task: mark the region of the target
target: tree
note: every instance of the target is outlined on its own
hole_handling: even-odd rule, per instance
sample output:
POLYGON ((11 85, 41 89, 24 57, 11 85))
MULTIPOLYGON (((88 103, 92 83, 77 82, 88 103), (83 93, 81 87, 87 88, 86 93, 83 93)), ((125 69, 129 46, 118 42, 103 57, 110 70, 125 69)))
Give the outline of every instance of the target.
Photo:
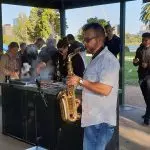
POLYGON ((134 45, 140 45, 142 39, 140 35, 130 34, 131 33, 126 33, 125 36, 125 42, 127 46, 134 45))
POLYGON ((142 7, 141 15, 140 20, 145 24, 146 24, 150 25, 150 3, 148 3, 142 7))
POLYGON ((60 35, 60 16, 57 10, 50 9, 36 8, 32 8, 32 10, 31 10, 28 22, 27 27, 28 34, 31 41, 35 41, 36 38, 41 37, 45 39, 46 39, 51 35, 56 35, 54 36, 60 35))
POLYGON ((87 19, 87 23, 98 23, 104 27, 105 26, 110 23, 104 19, 98 19, 96 16, 95 18, 91 18, 87 19))
MULTIPOLYGON (((109 21, 104 20, 106 19, 99 19, 96 17, 92 18, 87 19, 87 23, 98 23, 104 27, 105 26, 110 23, 109 22, 109 21)), ((82 33, 82 29, 80 28, 78 32, 77 39, 78 37, 78 40, 82 41, 83 37, 82 33)))
POLYGON ((16 40, 19 42, 27 42, 28 40, 27 28, 27 24, 28 16, 27 18, 26 14, 22 13, 20 13, 16 21, 16 24, 15 24, 13 29, 15 34, 16 40))

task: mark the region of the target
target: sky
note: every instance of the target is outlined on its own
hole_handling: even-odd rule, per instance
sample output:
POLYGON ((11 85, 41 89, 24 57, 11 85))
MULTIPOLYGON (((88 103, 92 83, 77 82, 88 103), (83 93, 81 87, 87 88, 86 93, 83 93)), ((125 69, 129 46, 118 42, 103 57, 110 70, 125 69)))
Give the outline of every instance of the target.
MULTIPOLYGON (((100 19, 104 19, 110 21, 111 25, 115 25, 119 24, 120 14, 120 4, 118 3, 114 3, 116 4, 98 5, 100 6, 87 7, 75 9, 66 10, 66 16, 68 28, 67 30, 67 34, 70 33, 76 35, 81 27, 85 24, 87 19, 93 17, 97 17, 100 19)), ((141 9, 143 5, 142 2, 142 0, 134 0, 136 1, 127 2, 126 5, 126 32, 135 34, 139 32, 141 24, 142 24, 141 21, 139 21, 141 9)), ((13 19, 17 17, 19 13, 24 13, 28 16, 29 16, 31 8, 32 7, 19 6, 3 4, 2 7, 2 18, 3 24, 13 24, 13 19)))

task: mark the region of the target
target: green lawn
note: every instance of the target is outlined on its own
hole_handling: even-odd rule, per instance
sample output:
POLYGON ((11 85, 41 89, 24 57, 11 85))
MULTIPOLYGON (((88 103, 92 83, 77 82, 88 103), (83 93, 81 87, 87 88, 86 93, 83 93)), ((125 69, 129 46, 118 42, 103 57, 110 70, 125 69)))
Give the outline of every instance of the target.
MULTIPOLYGON (((133 66, 132 61, 135 55, 135 53, 133 52, 126 52, 125 55, 125 84, 132 85, 137 85, 138 83, 137 71, 137 67, 133 66)), ((87 62, 89 62, 91 58, 90 56, 87 56, 87 62)))
POLYGON ((125 84, 132 85, 137 85, 138 83, 137 68, 138 67, 133 66, 133 65, 132 61, 127 61, 126 59, 125 64, 125 84))

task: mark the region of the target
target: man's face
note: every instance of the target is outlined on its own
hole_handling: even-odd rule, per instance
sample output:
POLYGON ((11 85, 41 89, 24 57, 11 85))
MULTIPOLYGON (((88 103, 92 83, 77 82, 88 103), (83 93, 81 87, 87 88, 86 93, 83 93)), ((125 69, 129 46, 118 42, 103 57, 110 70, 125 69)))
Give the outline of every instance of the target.
POLYGON ((108 27, 105 29, 107 36, 111 36, 113 33, 113 28, 109 27, 108 27))
POLYGON ((142 44, 146 47, 150 47, 150 38, 146 38, 146 37, 142 39, 142 44))
POLYGON ((20 47, 22 52, 23 51, 26 49, 26 44, 24 44, 20 47))
POLYGON ((16 56, 19 48, 18 47, 14 47, 10 49, 10 52, 14 55, 12 56, 16 56))
POLYGON ((94 50, 95 51, 99 44, 100 40, 98 36, 97 36, 95 31, 92 29, 90 29, 86 31, 83 33, 83 42, 87 50, 87 53, 89 53, 93 54, 94 50))

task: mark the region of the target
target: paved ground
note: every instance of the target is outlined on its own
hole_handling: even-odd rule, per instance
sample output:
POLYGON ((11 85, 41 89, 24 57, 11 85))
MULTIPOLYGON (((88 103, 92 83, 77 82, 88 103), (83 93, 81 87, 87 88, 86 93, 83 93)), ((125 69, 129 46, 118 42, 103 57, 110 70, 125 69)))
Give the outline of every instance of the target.
POLYGON ((30 147, 31 147, 31 146, 23 142, 21 142, 15 139, 8 136, 6 136, 2 134, 1 135, 2 131, 2 122, 1 124, 2 120, 1 113, 2 115, 1 110, 1 106, 0 108, 0 150, 24 150, 30 147))
MULTIPOLYGON (((144 107, 145 107, 142 95, 140 90, 138 87, 128 86, 129 87, 126 87, 125 103, 129 105, 126 105, 126 107, 120 108, 120 150, 150 150, 150 125, 149 127, 145 127, 142 125, 142 121, 141 117, 144 113, 144 107)), ((1 106, 0 108, 0 150, 24 150, 27 148, 32 147, 29 145, 9 137, 1 134, 1 106)))
POLYGON ((139 87, 140 86, 126 86, 125 89, 125 104, 127 104, 135 106, 144 107, 145 109, 145 105, 141 91, 139 87))
POLYGON ((150 126, 148 127, 143 126, 142 124, 143 120, 141 117, 144 113, 145 111, 145 104, 139 87, 137 86, 127 86, 125 92, 126 90, 125 97, 125 103, 129 105, 123 108, 120 108, 120 125, 119 129, 120 137, 119 136, 120 142, 120 150, 150 150, 150 126))
POLYGON ((126 107, 120 109, 120 123, 119 130, 120 138, 119 136, 120 142, 120 150, 150 150, 150 126, 148 127, 143 126, 142 123, 143 121, 141 117, 143 114, 145 110, 143 108, 139 108, 130 106, 126 106, 126 107))

